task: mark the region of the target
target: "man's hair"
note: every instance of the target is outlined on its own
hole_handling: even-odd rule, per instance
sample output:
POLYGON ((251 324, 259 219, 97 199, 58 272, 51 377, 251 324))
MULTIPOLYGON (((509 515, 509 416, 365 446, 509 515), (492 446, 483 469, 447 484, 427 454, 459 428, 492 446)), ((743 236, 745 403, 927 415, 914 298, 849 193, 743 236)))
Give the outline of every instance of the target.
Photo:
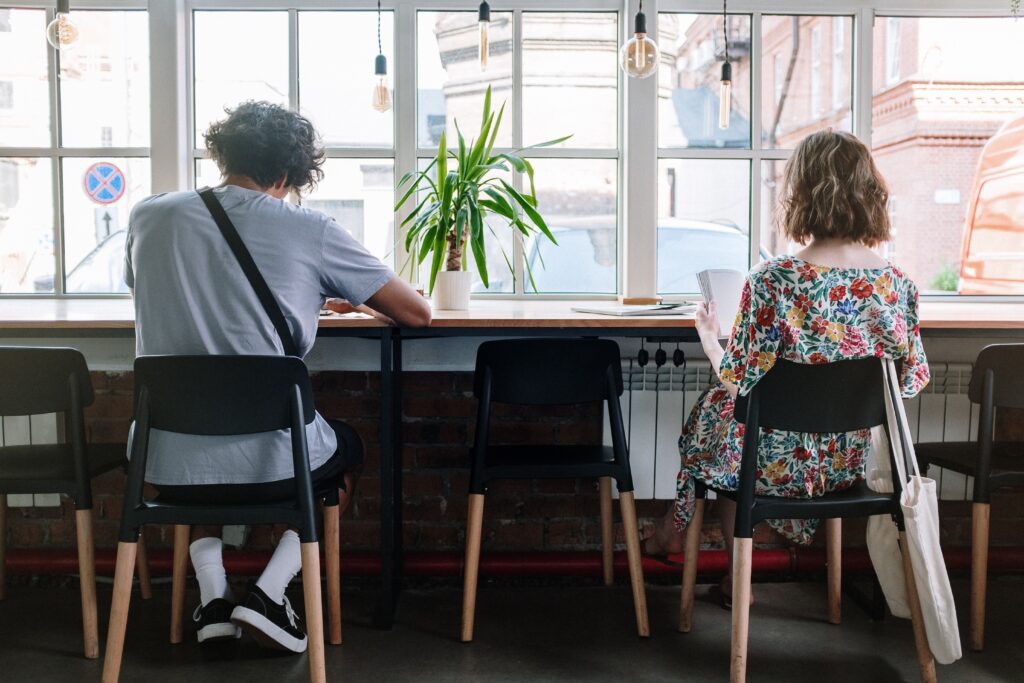
POLYGON ((287 186, 298 192, 314 188, 323 176, 322 166, 325 156, 318 133, 308 119, 279 105, 266 102, 247 101, 232 109, 226 109, 227 117, 210 125, 204 136, 207 148, 223 175, 244 175, 263 187, 270 187, 284 177, 287 186))
POLYGON ((777 219, 784 235, 797 243, 805 244, 813 239, 834 239, 862 243, 870 247, 887 241, 890 236, 890 222, 887 209, 889 194, 886 184, 878 170, 867 147, 851 134, 827 129, 813 134, 801 141, 785 166, 782 195, 777 219))

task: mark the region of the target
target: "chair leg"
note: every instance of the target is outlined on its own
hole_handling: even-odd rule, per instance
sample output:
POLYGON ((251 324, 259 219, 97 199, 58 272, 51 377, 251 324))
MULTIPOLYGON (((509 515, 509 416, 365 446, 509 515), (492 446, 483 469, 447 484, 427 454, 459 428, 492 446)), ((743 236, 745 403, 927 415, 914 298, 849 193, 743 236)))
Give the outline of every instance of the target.
POLYGON ((311 683, 326 683, 325 654, 323 623, 323 608, 321 592, 321 577, 319 555, 319 543, 315 542, 301 543, 301 553, 303 586, 308 643, 308 653, 311 683))
POLYGON ((733 552, 732 621, 731 660, 730 683, 743 683, 746 679, 750 600, 751 590, 752 538, 735 538, 733 552))
POLYGON ((189 554, 189 549, 190 525, 174 525, 174 536, 172 566, 172 593, 170 639, 171 644, 177 644, 183 642, 183 619, 185 592, 189 554))
POLYGON ((692 626, 692 614, 694 603, 695 584, 704 510, 706 502, 704 498, 698 498, 695 502, 694 513, 686 532, 684 563, 682 579, 682 596, 680 606, 680 613, 678 630, 683 633, 690 633, 692 626))
POLYGON ((907 590, 907 596, 910 608, 915 644, 922 683, 933 683, 937 681, 934 661, 927 640, 919 598, 911 562, 910 553, 905 531, 900 531, 899 536, 899 543, 902 556, 905 579, 907 590))
POLYGON ((842 579, 841 569, 842 555, 842 520, 838 518, 826 519, 827 566, 828 616, 829 623, 837 625, 841 623, 842 579))
POLYGON ((600 477, 599 482, 602 546, 602 561, 604 585, 609 586, 613 585, 614 581, 613 555, 614 545, 611 477, 600 477))
POLYGON ((328 602, 328 620, 329 642, 333 645, 340 645, 342 641, 341 578, 340 573, 340 505, 323 506, 323 520, 327 590, 328 602))
POLYGON ((152 594, 149 568, 144 535, 140 533, 137 549, 136 562, 136 571, 139 581, 140 594, 142 599, 147 600, 151 598, 152 594))
POLYGON ((989 537, 990 503, 974 503, 972 514, 972 542, 970 643, 972 650, 981 651, 984 643, 985 609, 987 582, 987 568, 989 537))
POLYGON ((76 524, 79 567, 84 646, 85 658, 96 659, 99 655, 95 570, 92 522, 92 509, 76 510, 76 524))
POLYGON ((102 683, 116 683, 119 678, 123 652, 127 620, 132 590, 132 582, 136 553, 136 543, 119 542, 116 562, 112 601, 102 676, 102 683))
POLYGON ((473 639, 475 610, 484 506, 484 494, 470 494, 468 516, 464 574, 464 586, 461 641, 470 643, 473 639))
POLYGON ((650 634, 641 558, 638 527, 635 507, 634 492, 620 492, 620 507, 625 532, 627 556, 636 617, 638 636, 647 638, 650 634))
POLYGON ((6 523, 7 509, 7 495, 0 495, 0 601, 6 597, 6 563, 5 565, 7 526, 6 523))

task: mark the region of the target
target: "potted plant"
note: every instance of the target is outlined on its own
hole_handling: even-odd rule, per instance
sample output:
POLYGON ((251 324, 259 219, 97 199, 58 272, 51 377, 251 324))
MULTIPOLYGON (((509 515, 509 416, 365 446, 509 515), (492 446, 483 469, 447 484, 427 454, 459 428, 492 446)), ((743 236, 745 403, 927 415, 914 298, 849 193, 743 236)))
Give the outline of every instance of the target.
MULTIPOLYGON (((407 173, 398 183, 398 190, 408 186, 395 208, 396 213, 414 195, 423 197, 400 225, 407 228, 405 246, 416 268, 430 258, 429 291, 433 297, 435 308, 446 310, 468 310, 472 275, 466 268, 470 251, 484 286, 490 286, 485 248, 486 232, 494 229, 484 223, 487 216, 495 215, 526 238, 539 233, 558 244, 537 208, 533 167, 521 152, 558 144, 570 136, 519 149, 511 153, 492 153, 502 120, 505 104, 496 113, 491 111, 491 87, 485 93, 482 121, 477 137, 467 143, 456 121, 457 149, 447 149, 447 131, 441 133, 437 155, 423 171, 407 173), (530 190, 520 192, 499 175, 510 171, 526 174, 530 190)), ((512 269, 510 257, 502 251, 507 265, 512 269)), ((532 283, 532 273, 527 262, 527 272, 532 283)))

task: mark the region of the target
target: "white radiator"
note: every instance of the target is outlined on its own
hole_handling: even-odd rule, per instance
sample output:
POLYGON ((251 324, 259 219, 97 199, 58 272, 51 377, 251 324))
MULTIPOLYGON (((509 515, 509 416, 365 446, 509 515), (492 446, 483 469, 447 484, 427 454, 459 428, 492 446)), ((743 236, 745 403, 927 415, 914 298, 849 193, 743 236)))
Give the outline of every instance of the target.
MULTIPOLYGON (((682 426, 700 393, 709 384, 711 371, 707 360, 691 361, 678 369, 670 363, 657 369, 652 361, 641 368, 634 358, 622 361, 624 388, 621 403, 627 433, 636 497, 640 499, 671 499, 675 497, 676 478, 680 466, 678 441, 682 426)), ((914 442, 967 440, 976 438, 979 407, 970 403, 967 393, 972 367, 969 363, 934 363, 930 366, 932 381, 919 396, 905 403, 914 442)), ((938 483, 940 498, 944 500, 969 500, 974 480, 954 472, 932 467, 930 474, 938 483)), ((611 444, 610 430, 605 419, 604 444, 611 444)))
MULTIPOLYGON (((57 421, 56 415, 51 413, 31 416, 0 417, 0 445, 9 446, 35 444, 58 444, 57 421)), ((60 506, 60 494, 11 494, 6 497, 8 507, 60 506)))

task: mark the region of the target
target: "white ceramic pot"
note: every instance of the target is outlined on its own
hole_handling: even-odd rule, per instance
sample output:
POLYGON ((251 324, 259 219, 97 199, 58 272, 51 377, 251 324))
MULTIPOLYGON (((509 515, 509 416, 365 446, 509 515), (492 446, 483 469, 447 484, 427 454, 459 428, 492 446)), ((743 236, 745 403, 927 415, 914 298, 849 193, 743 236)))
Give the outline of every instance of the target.
POLYGON ((437 276, 432 294, 432 301, 436 310, 454 310, 463 311, 469 309, 470 299, 470 292, 473 276, 472 272, 464 271, 439 271, 437 276))

